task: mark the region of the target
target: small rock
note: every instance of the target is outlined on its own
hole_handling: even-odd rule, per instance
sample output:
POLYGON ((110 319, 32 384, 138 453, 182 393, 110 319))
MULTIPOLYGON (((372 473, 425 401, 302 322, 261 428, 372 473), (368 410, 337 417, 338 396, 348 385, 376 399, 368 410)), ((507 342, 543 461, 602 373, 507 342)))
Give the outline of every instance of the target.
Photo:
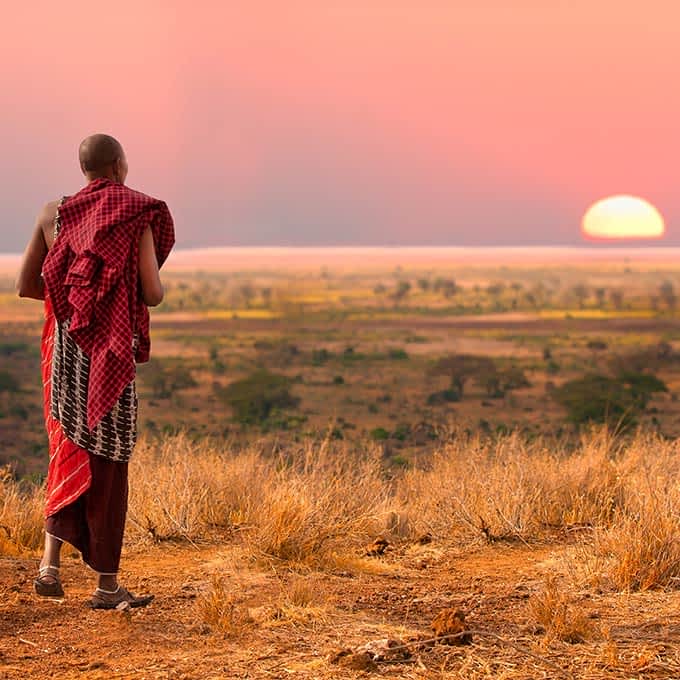
POLYGON ((465 614, 460 610, 455 610, 450 608, 442 611, 437 615, 431 624, 431 629, 436 638, 442 638, 441 643, 452 645, 464 645, 472 643, 472 633, 466 632, 465 614))

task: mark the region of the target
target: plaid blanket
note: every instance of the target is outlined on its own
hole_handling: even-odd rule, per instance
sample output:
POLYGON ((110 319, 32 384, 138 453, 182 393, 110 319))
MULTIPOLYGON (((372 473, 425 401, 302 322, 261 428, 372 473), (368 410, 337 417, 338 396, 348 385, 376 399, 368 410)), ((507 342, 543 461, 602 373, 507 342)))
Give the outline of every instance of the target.
POLYGON ((89 381, 87 395, 87 425, 92 430, 114 406, 125 389, 135 379, 135 362, 148 361, 150 346, 148 310, 142 299, 138 279, 139 238, 149 225, 153 232, 159 266, 164 263, 174 244, 174 228, 171 216, 165 203, 107 179, 97 179, 64 202, 60 208, 60 233, 44 262, 43 275, 47 293, 52 302, 57 323, 68 323, 70 336, 90 359, 89 381), (133 339, 136 335, 138 340, 137 351, 133 352, 133 339))

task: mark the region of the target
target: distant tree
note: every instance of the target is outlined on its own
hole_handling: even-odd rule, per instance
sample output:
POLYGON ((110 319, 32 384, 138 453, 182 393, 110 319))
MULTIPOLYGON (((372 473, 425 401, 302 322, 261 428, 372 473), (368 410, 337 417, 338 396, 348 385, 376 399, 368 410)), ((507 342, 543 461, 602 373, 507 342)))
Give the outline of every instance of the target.
POLYGON ((419 287, 421 291, 426 292, 430 289, 430 280, 426 278, 421 278, 417 280, 418 287, 419 287))
POLYGON ((594 293, 596 298, 598 307, 603 309, 606 297, 607 289, 603 287, 598 287, 594 289, 594 293))
POLYGON ((497 282, 488 285, 486 289, 487 294, 495 297, 502 295, 505 289, 505 285, 501 282, 497 282))
POLYGON ((433 289, 436 293, 440 293, 447 299, 453 297, 458 291, 458 286, 455 280, 451 278, 438 277, 433 284, 433 289))
POLYGON ((573 286, 571 291, 573 295, 576 299, 581 310, 584 306, 585 302, 589 296, 589 291, 588 287, 584 284, 580 283, 574 286, 573 286))
POLYGON ((607 343, 601 340, 594 339, 596 340, 591 340, 587 342, 587 348, 595 352, 603 351, 607 349, 608 347, 607 343))
POLYGON ((677 298, 673 284, 670 280, 666 280, 659 286, 659 294, 665 305, 672 311, 676 308, 677 302, 677 298))
POLYGON ((492 373, 495 369, 495 365, 492 359, 488 357, 463 354, 445 357, 436 362, 430 371, 432 375, 446 375, 450 380, 451 389, 459 398, 463 396, 464 388, 467 381, 479 375, 492 373))
POLYGON ((396 304, 404 300, 409 293, 412 287, 410 282, 405 280, 400 280, 397 285, 396 289, 393 291, 391 296, 395 303, 396 304))
POLYGON ((273 292, 271 287, 263 287, 260 292, 262 300, 263 306, 266 308, 270 308, 272 303, 272 294, 273 292))
POLYGON ((480 371, 476 376, 477 383, 486 390, 488 396, 492 398, 500 398, 505 396, 507 392, 530 386, 530 383, 522 369, 515 366, 503 368, 498 368, 492 361, 491 364, 481 367, 480 371))
POLYGON ((293 408, 299 404, 299 399, 290 394, 291 379, 285 376, 272 373, 265 370, 258 370, 246 378, 234 382, 217 390, 218 396, 232 408, 234 419, 243 424, 259 424, 266 420, 275 410, 293 408))
POLYGON ((143 380, 150 388, 154 398, 163 399, 170 398, 175 392, 198 386, 191 371, 182 365, 171 365, 155 360, 148 364, 148 369, 145 371, 143 380))
POLYGON ((667 391, 665 384, 654 376, 650 375, 629 373, 614 377, 593 374, 567 382, 552 392, 553 398, 567 409, 568 419, 575 424, 583 424, 589 422, 610 424, 624 429, 634 425, 637 416, 645 410, 649 399, 654 392, 667 391))
POLYGON ((250 308, 253 300, 256 295, 256 291, 254 287, 251 283, 245 283, 239 286, 239 293, 244 304, 246 308, 250 308))
POLYGON ((616 310, 619 311, 623 309, 623 305, 624 295, 623 291, 619 289, 611 289, 609 295, 610 301, 616 310))

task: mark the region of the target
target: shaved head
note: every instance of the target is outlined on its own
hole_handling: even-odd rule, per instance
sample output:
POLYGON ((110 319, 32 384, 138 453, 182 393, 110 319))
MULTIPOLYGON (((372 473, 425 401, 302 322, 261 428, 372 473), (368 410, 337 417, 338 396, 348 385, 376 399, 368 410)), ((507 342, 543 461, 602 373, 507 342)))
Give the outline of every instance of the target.
POLYGON ((82 141, 79 150, 79 158, 81 167, 84 172, 91 173, 101 172, 121 158, 124 154, 122 146, 115 138, 105 134, 95 134, 88 137, 82 141))
POLYGON ((104 134, 94 134, 84 139, 81 143, 79 149, 79 158, 81 169, 86 176, 91 179, 99 177, 109 177, 118 181, 124 181, 124 176, 121 180, 117 177, 124 165, 124 174, 127 174, 127 165, 122 145, 114 137, 104 134))

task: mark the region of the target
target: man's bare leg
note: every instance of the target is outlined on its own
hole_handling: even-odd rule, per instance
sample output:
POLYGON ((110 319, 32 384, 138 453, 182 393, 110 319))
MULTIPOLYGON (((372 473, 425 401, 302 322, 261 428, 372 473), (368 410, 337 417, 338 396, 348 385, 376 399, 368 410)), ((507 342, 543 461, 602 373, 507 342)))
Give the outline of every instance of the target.
POLYGON ((118 587, 117 574, 98 574, 98 582, 97 587, 105 592, 113 593, 117 591, 118 587))
POLYGON ((47 533, 45 535, 45 541, 43 557, 40 564, 40 568, 51 566, 58 569, 60 566, 60 554, 63 543, 61 540, 47 533))
POLYGON ((59 577, 60 559, 60 553, 63 542, 56 537, 46 533, 45 538, 44 554, 40 564, 38 576, 34 581, 34 587, 36 594, 46 597, 61 597, 64 593, 59 577))

